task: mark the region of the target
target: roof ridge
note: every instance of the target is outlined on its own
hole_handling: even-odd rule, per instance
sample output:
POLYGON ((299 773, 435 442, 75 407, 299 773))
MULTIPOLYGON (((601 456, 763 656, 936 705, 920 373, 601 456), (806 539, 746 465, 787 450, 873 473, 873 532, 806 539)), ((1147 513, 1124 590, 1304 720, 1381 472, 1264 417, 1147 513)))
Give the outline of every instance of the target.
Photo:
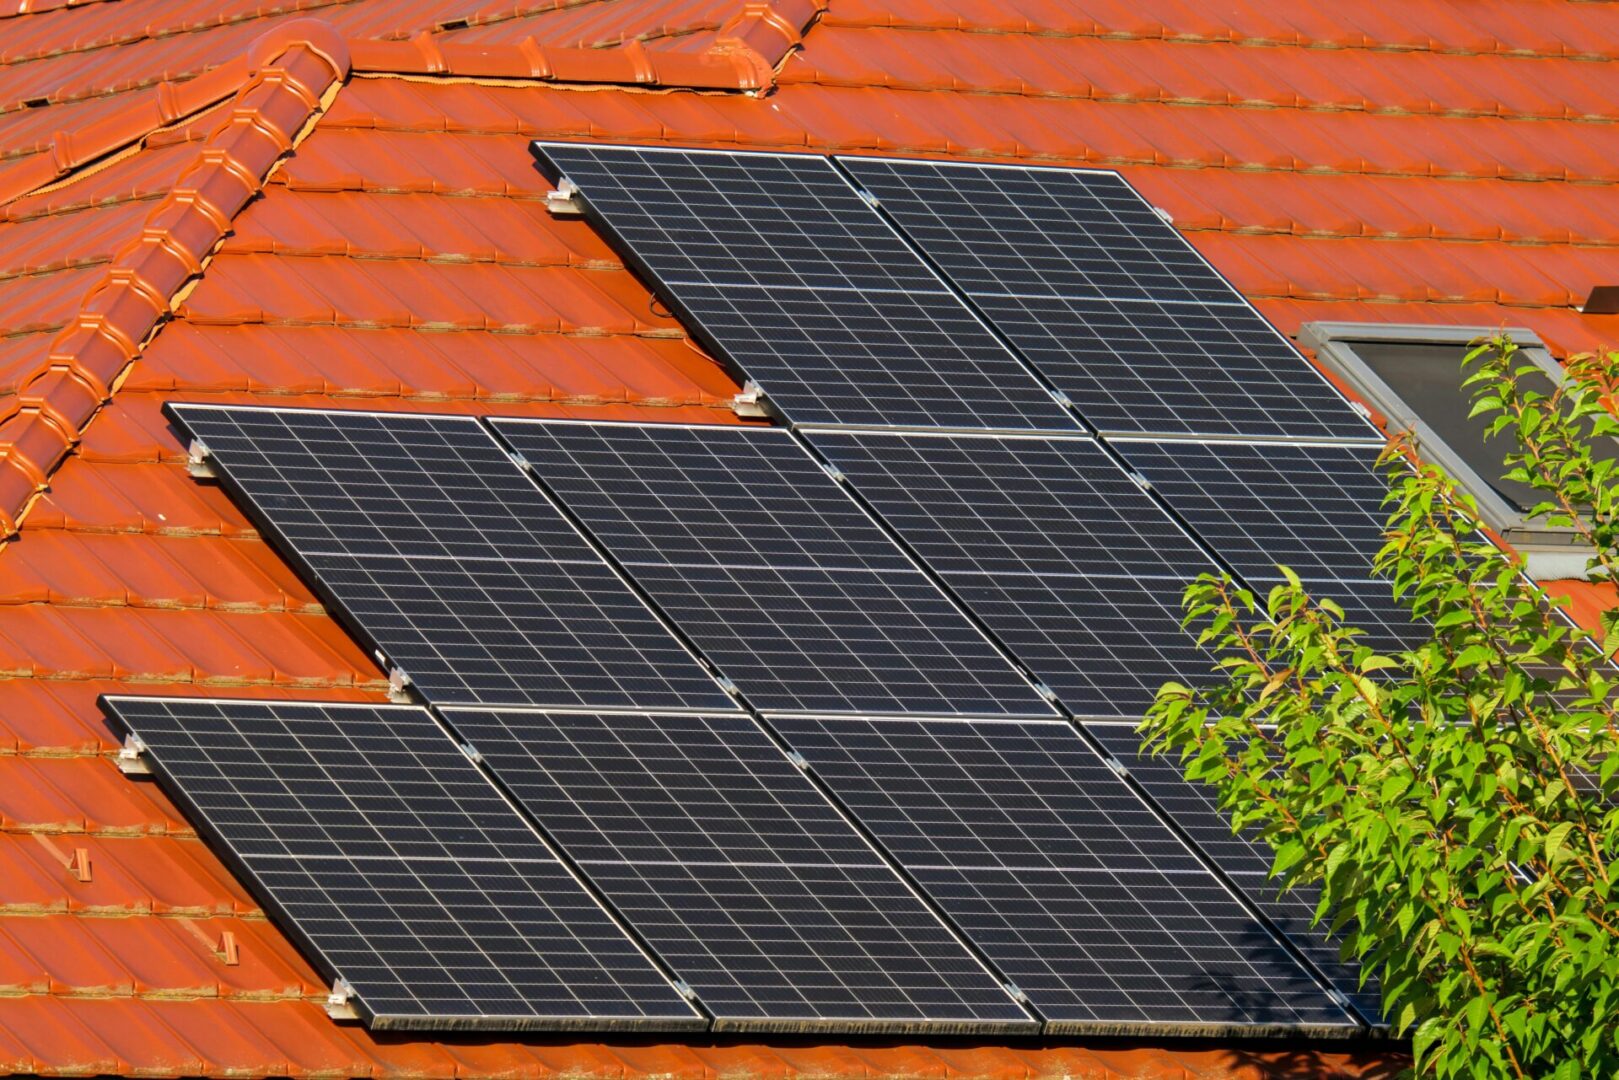
POLYGON ((350 70, 364 73, 537 80, 561 83, 640 85, 659 88, 755 92, 773 87, 779 67, 826 8, 828 0, 745 0, 738 12, 720 26, 710 47, 702 53, 650 51, 638 38, 611 48, 540 46, 531 34, 515 45, 483 45, 441 41, 428 29, 407 40, 342 39, 333 25, 316 17, 294 20, 274 28, 256 40, 245 55, 190 79, 158 83, 128 105, 76 132, 55 131, 49 152, 27 156, 8 166, 0 164, 0 206, 64 178, 81 167, 136 144, 156 132, 220 103, 241 88, 265 51, 311 31, 350 57, 350 70))
POLYGON ((99 410, 110 401, 116 385, 169 312, 174 295, 199 272, 239 210, 260 190, 265 178, 320 107, 323 94, 350 71, 346 45, 329 24, 311 18, 288 23, 257 40, 241 61, 246 74, 226 121, 211 134, 192 165, 148 215, 139 235, 116 255, 100 283, 83 299, 77 319, 57 335, 45 360, 19 381, 13 411, 0 427, 0 537, 14 536, 26 511, 99 410))
POLYGON ((614 47, 543 46, 531 35, 512 45, 489 45, 445 41, 426 30, 407 40, 358 39, 347 42, 355 73, 521 79, 565 83, 616 84, 753 92, 774 86, 777 69, 826 7, 829 0, 745 0, 739 12, 721 25, 711 46, 701 53, 649 50, 639 38, 614 47))

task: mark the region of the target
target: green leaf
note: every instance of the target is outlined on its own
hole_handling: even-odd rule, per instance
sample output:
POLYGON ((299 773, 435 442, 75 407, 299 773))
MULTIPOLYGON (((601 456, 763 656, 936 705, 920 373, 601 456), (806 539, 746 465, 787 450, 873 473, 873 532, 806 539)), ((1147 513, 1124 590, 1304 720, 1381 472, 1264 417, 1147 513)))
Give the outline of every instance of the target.
POLYGON ((1604 653, 1611 656, 1619 651, 1619 608, 1603 610, 1599 616, 1602 629, 1601 648, 1604 653))

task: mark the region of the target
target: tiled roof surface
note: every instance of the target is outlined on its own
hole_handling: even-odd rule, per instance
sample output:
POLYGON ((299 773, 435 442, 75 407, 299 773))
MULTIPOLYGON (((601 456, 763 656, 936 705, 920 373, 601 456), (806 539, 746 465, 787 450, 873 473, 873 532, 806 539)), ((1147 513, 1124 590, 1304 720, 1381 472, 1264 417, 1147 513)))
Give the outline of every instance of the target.
MULTIPOLYGON (((1577 311, 1590 287, 1619 281, 1619 7, 1552 0, 1414 0, 1396 7, 1307 0, 833 0, 822 14, 810 0, 683 0, 510 3, 316 0, 273 6, 241 0, 12 0, 0 14, 0 525, 21 527, 0 549, 0 1069, 56 1074, 647 1075, 1175 1076, 1374 1075, 1390 1067, 1387 1053, 1194 1045, 972 1046, 381 1041, 325 1019, 318 978, 155 789, 120 776, 94 699, 108 691, 380 699, 385 680, 217 488, 194 483, 158 408, 165 399, 730 422, 733 385, 583 222, 550 217, 526 142, 541 137, 994 158, 1117 167, 1286 332, 1316 320, 1529 325, 1563 353, 1619 342, 1619 318, 1577 311), (241 950, 235 966, 219 955, 227 931, 241 950)), ((1612 598, 1590 586, 1563 584, 1588 620, 1612 598)))

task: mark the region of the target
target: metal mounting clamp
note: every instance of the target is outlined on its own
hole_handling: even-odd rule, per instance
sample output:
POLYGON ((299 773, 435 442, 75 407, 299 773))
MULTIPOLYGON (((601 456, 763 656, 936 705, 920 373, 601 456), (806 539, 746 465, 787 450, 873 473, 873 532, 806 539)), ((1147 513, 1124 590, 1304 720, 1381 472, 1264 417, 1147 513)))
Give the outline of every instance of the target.
POLYGON ((212 479, 217 476, 212 465, 210 452, 204 443, 199 439, 193 439, 189 445, 186 465, 188 474, 195 478, 212 479))
POLYGON ((578 217, 583 215, 584 209, 579 190, 575 184, 565 176, 559 180, 556 190, 547 193, 545 198, 546 208, 552 215, 560 217, 578 217))
POLYGON ((402 704, 412 703, 412 698, 408 688, 413 683, 408 673, 397 667, 389 668, 388 677, 388 697, 391 702, 402 704))
POLYGON ((124 744, 117 753, 117 764, 120 771, 127 775, 137 776, 152 775, 152 770, 146 755, 147 747, 137 735, 131 733, 126 736, 124 744))
POLYGON ((324 1008, 328 1016, 335 1020, 359 1020, 360 1016, 352 1003, 354 995, 352 987, 341 977, 334 981, 332 989, 327 997, 324 1008))
POLYGON ((740 393, 734 395, 731 403, 733 410, 740 418, 770 418, 771 412, 765 400, 766 396, 760 386, 753 379, 748 379, 740 393))

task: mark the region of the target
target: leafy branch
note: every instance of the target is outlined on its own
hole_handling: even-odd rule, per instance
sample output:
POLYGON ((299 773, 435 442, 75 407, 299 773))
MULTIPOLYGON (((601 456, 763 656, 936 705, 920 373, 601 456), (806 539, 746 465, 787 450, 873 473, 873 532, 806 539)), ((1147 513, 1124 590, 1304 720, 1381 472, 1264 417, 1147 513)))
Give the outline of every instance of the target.
MULTIPOLYGON (((1315 598, 1293 574, 1261 600, 1226 577, 1204 576, 1185 590, 1186 618, 1219 661, 1211 686, 1165 685, 1141 729, 1148 750, 1177 755, 1189 780, 1212 785, 1234 826, 1270 845, 1277 888, 1319 885, 1319 912, 1343 938, 1345 955, 1379 978, 1391 1026, 1413 1038, 1418 1073, 1440 1077, 1619 1076, 1619 905, 1611 866, 1619 848, 1619 720, 1610 654, 1619 643, 1619 618, 1605 617, 1600 637, 1576 628, 1524 574, 1520 560, 1489 541, 1475 504, 1445 473, 1416 461, 1418 448, 1397 437, 1384 452, 1388 518, 1375 569, 1428 633, 1411 648, 1380 651, 1329 599, 1315 598)), ((1572 359, 1562 383, 1547 391, 1536 386, 1540 371, 1501 337, 1469 352, 1464 382, 1491 435, 1509 431, 1519 448, 1504 461, 1505 477, 1530 485, 1543 497, 1533 515, 1574 530, 1591 548, 1590 575, 1619 583, 1619 463, 1604 448, 1619 429, 1613 414, 1615 357, 1572 359)))

